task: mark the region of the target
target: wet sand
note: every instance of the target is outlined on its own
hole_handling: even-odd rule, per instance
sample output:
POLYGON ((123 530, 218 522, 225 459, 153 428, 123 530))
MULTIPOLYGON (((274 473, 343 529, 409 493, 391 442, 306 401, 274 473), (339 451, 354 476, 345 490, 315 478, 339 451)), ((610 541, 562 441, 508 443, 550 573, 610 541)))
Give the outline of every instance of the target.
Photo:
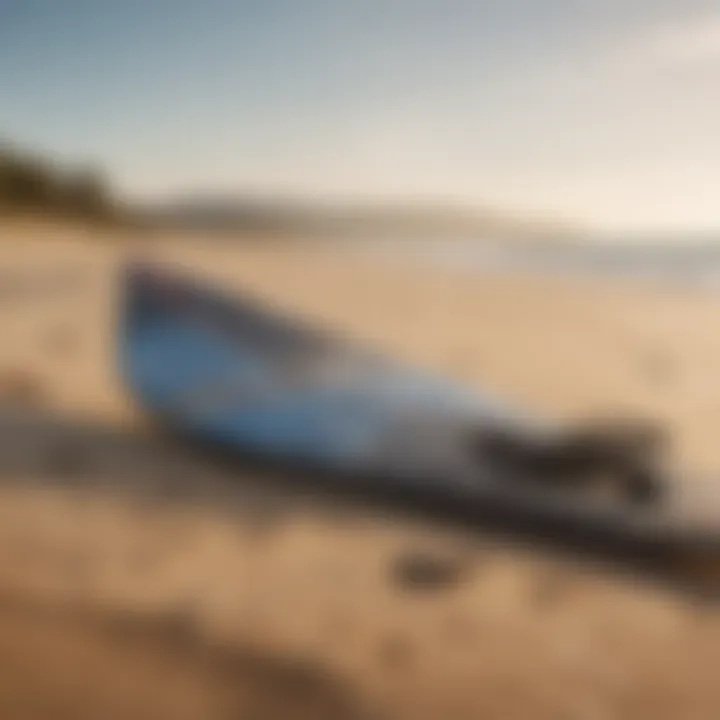
MULTIPOLYGON (((113 272, 119 260, 148 246, 148 241, 96 236, 91 232, 36 230, 22 238, 0 231, 0 392, 6 400, 0 418, 0 594, 12 599, 0 604, 0 663, 14 668, 0 688, 0 716, 11 718, 65 717, 254 718, 258 717, 527 718, 712 718, 719 714, 720 617, 714 607, 612 573, 563 561, 534 548, 510 548, 489 537, 319 499, 309 490, 289 494, 191 456, 148 435, 120 388, 113 369, 113 272), (463 556, 464 572, 438 590, 410 588, 395 575, 396 561, 411 551, 463 556), (39 291, 17 277, 67 273, 72 282, 54 281, 39 291), (17 278, 3 294, 3 277, 17 278), (271 705, 280 696, 288 706, 271 705)), ((187 266, 312 317, 399 356, 515 399, 524 407, 564 418, 621 410, 659 418, 673 429, 682 465, 700 471, 720 470, 715 428, 720 412, 720 295, 522 277, 478 277, 428 269, 379 266, 361 258, 305 245, 216 243, 156 238, 149 254, 187 266)))

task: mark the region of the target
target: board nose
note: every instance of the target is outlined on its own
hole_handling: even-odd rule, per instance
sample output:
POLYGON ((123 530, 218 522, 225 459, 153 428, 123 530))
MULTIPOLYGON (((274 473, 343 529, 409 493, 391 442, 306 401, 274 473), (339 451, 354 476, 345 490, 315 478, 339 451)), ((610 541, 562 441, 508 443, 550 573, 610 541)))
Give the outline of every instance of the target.
POLYGON ((121 276, 124 282, 132 284, 144 284, 156 282, 162 276, 162 272, 158 266, 146 260, 135 258, 125 262, 121 269, 121 276))

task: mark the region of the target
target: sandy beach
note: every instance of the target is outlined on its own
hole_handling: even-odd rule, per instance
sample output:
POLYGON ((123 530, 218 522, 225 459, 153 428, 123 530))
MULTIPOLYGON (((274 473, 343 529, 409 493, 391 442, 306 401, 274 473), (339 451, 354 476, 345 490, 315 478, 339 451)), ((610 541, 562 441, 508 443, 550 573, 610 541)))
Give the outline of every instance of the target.
POLYGON ((476 275, 422 267, 404 268, 326 246, 270 241, 219 242, 189 237, 141 236, 67 228, 0 227, 0 599, 0 715, 4 718, 284 718, 387 718, 427 720, 666 720, 720 717, 720 613, 673 591, 460 530, 321 501, 305 491, 290 498, 150 438, 116 377, 113 352, 115 273, 123 259, 140 254, 193 269, 205 277, 255 294, 394 355, 517 402, 523 408, 562 419, 621 413, 661 420, 672 430, 678 461, 690 477, 720 472, 716 424, 720 417, 720 294, 523 275, 476 275), (414 551, 460 553, 469 558, 461 581, 435 592, 406 588, 392 571, 397 558, 414 551))

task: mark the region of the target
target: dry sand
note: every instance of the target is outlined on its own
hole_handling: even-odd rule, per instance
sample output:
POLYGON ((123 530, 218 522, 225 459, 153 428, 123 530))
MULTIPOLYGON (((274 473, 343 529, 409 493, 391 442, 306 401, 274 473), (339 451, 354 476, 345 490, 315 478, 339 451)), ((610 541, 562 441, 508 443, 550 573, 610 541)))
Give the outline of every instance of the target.
MULTIPOLYGON (((113 272, 119 260, 149 244, 69 229, 34 228, 32 232, 0 231, 0 391, 9 403, 0 415, 0 598, 0 718, 350 718, 598 720, 720 718, 720 618, 714 607, 695 604, 676 592, 561 561, 536 550, 506 547, 481 536, 347 507, 333 507, 306 494, 288 497, 240 483, 225 470, 188 455, 144 434, 115 377, 113 362, 113 272), (464 553, 471 561, 460 583, 436 592, 410 591, 393 580, 393 563, 403 552, 427 549, 464 553), (22 279, 43 277, 56 283, 40 293, 22 279)), ((515 399, 531 409, 567 418, 620 410, 659 418, 671 425, 683 465, 700 470, 720 469, 715 423, 720 417, 720 295, 516 277, 483 278, 428 269, 379 266, 366 258, 306 245, 218 244, 156 237, 149 252, 313 317, 395 354, 515 399)))

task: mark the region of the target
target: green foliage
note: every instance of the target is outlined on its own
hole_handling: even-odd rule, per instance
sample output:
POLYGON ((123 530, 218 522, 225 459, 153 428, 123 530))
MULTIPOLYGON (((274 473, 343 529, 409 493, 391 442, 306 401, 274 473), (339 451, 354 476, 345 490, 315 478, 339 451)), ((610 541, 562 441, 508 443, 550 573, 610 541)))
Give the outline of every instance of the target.
POLYGON ((0 145, 0 210, 8 212, 41 212, 81 218, 98 219, 109 218, 113 213, 113 203, 110 191, 104 176, 94 168, 68 169, 37 154, 23 153, 7 146, 0 145))

